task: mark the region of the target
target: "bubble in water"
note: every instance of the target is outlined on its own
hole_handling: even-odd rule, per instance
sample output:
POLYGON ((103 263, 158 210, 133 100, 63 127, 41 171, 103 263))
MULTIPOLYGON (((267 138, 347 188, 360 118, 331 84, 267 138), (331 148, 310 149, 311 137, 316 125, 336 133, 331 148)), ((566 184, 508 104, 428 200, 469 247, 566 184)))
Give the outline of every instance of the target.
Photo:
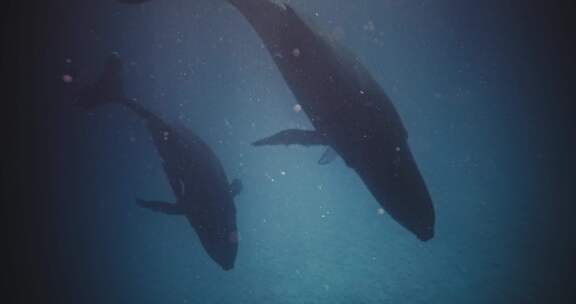
POLYGON ((72 75, 68 74, 64 74, 63 76, 62 74, 62 80, 66 83, 70 83, 74 81, 72 80, 74 80, 72 75))
POLYGON ((298 57, 302 54, 301 53, 300 49, 296 48, 294 50, 293 48, 292 54, 293 56, 298 57))

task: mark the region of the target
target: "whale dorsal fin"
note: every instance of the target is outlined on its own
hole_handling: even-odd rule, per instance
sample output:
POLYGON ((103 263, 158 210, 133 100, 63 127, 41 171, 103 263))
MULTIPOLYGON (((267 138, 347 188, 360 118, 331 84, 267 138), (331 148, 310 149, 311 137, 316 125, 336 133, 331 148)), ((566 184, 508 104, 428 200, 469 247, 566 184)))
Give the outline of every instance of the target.
POLYGON ((322 165, 326 165, 329 164, 334 161, 338 154, 337 153, 332 147, 327 147, 326 149, 319 160, 318 159, 318 164, 322 165))

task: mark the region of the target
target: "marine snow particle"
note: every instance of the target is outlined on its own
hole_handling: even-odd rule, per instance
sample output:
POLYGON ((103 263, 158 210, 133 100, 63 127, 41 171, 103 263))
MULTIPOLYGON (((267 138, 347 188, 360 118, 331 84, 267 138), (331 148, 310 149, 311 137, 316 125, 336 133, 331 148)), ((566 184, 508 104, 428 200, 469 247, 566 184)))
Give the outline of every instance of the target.
POLYGON ((373 31, 375 30, 375 26, 373 22, 373 21, 370 20, 363 26, 364 30, 369 31, 373 31))
POLYGON ((286 171, 281 171, 280 174, 284 176, 285 174, 286 176, 286 171))
POLYGON ((302 108, 300 104, 295 104, 293 107, 294 112, 298 113, 299 112, 303 109, 302 108))
POLYGON ((379 208, 378 207, 377 212, 379 215, 383 215, 385 211, 384 210, 383 208, 379 208))
POLYGON ((395 149, 396 152, 400 152, 401 149, 398 145, 395 149))
POLYGON ((270 182, 274 183, 276 181, 270 174, 266 173, 265 176, 267 178, 271 181, 270 182))
POLYGON ((294 50, 293 48, 292 54, 293 56, 298 57, 302 54, 301 53, 300 49, 296 48, 294 50))
POLYGON ((62 74, 62 80, 66 83, 70 83, 74 81, 72 80, 74 80, 72 75, 68 74, 64 74, 63 76, 62 74))

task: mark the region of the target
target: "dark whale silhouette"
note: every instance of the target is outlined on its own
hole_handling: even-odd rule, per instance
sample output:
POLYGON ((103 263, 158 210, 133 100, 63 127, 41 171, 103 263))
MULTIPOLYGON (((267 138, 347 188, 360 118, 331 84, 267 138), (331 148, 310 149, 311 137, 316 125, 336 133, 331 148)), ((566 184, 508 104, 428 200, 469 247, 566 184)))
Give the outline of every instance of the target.
POLYGON ((329 163, 336 153, 356 172, 385 211, 395 220, 424 242, 434 237, 435 213, 431 198, 407 143, 408 134, 394 106, 384 91, 357 59, 343 48, 336 46, 310 28, 289 5, 276 3, 269 0, 226 0, 240 11, 255 30, 267 48, 288 86, 311 121, 316 130, 286 130, 255 142, 254 146, 290 144, 311 145, 324 145, 328 147, 319 164, 329 163))
POLYGON ((322 37, 308 26, 289 5, 274 3, 268 0, 229 0, 245 17, 263 41, 286 82, 316 130, 286 130, 255 142, 256 146, 281 144, 324 145, 329 147, 328 153, 323 156, 319 163, 331 162, 331 149, 341 156, 348 166, 355 170, 382 207, 399 223, 424 241, 434 237, 435 214, 431 198, 407 143, 407 132, 395 108, 383 90, 364 67, 353 56, 322 37))
POLYGON ((118 56, 111 54, 101 76, 96 83, 81 90, 76 104, 85 108, 90 108, 112 102, 120 103, 138 115, 145 121, 161 159, 165 173, 177 199, 176 203, 138 199, 137 203, 142 207, 165 214, 184 215, 196 232, 208 255, 225 270, 233 269, 238 247, 238 237, 234 197, 241 191, 242 185, 237 178, 229 184, 221 163, 209 146, 190 130, 180 127, 172 127, 133 100, 125 97, 122 81, 122 63, 118 56))

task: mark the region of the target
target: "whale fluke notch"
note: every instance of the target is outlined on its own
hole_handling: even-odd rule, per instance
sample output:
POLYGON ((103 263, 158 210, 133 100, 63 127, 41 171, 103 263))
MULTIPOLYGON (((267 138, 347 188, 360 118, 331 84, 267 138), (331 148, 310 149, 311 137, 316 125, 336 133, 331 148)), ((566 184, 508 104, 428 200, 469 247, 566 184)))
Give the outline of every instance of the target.
POLYGON ((293 145, 291 144, 307 146, 320 145, 328 145, 328 142, 326 136, 319 132, 311 130, 289 129, 279 132, 273 135, 257 141, 251 144, 254 146, 275 145, 293 145))

